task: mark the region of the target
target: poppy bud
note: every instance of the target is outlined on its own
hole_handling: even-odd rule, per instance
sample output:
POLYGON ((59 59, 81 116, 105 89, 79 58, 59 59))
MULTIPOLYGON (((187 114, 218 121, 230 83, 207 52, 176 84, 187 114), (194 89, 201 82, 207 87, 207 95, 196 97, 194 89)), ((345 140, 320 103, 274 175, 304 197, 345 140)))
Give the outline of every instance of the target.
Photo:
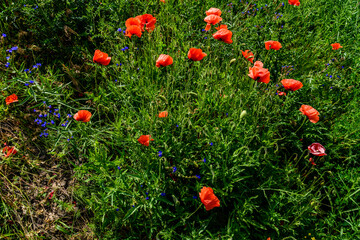
POLYGON ((245 116, 246 116, 247 113, 246 110, 243 110, 240 115, 240 119, 241 119, 245 116))

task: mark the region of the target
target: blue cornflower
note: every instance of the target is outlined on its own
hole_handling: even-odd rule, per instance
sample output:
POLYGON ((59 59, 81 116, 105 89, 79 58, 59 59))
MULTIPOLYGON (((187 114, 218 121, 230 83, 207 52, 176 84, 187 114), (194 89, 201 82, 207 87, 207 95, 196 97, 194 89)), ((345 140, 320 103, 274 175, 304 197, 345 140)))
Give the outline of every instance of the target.
POLYGON ((331 78, 332 78, 332 75, 328 76, 331 78))
POLYGON ((70 140, 71 139, 67 139, 68 143, 70 140))
POLYGON ((205 159, 204 157, 203 162, 206 163, 206 158, 205 159))
POLYGON ((196 176, 199 180, 201 178, 200 175, 196 175, 196 176))
POLYGON ((165 193, 161 193, 161 196, 166 196, 166 194, 165 193))
POLYGON ((7 56, 6 59, 9 60, 10 58, 10 56, 7 56))
POLYGON ((328 74, 325 75, 328 76, 328 74))
POLYGON ((4 37, 4 38, 8 36, 4 33, 2 33, 2 37, 4 37))
POLYGON ((141 187, 143 187, 142 183, 140 186, 141 187))
POLYGON ((29 86, 29 84, 27 83, 24 84, 25 86, 29 86))
POLYGON ((149 197, 146 197, 146 200, 149 200, 149 197))
POLYGON ((10 63, 8 61, 5 65, 6 68, 7 66, 7 69, 10 65, 10 63))
POLYGON ((122 29, 120 28, 117 29, 118 32, 122 32, 122 29))
POLYGON ((37 4, 35 8, 34 6, 34 10, 38 8, 37 4))
POLYGON ((41 67, 41 63, 39 63, 35 64, 39 67, 41 67))
POLYGON ((284 6, 284 3, 282 3, 282 6, 284 6))
POLYGON ((283 28, 283 25, 280 27, 283 28))
POLYGON ((203 29, 200 31, 204 32, 207 30, 203 29))
POLYGON ((265 7, 267 7, 267 4, 265 4, 265 7))
POLYGON ((123 31, 124 35, 126 31, 124 29, 123 31))
POLYGON ((146 195, 148 195, 148 192, 145 192, 146 195))
POLYGON ((179 125, 176 125, 176 127, 179 127, 179 125))
POLYGON ((38 110, 34 109, 33 112, 36 112, 38 110))
POLYGON ((116 82, 119 80, 115 79, 115 83, 116 82))
POLYGON ((67 114, 67 117, 70 118, 73 116, 71 114, 67 114))
POLYGON ((204 39, 207 39, 207 37, 204 37, 204 39))
POLYGON ((210 146, 213 146, 213 142, 212 143, 211 141, 210 146))
POLYGON ((29 83, 32 84, 35 82, 32 80, 30 80, 29 83))
POLYGON ((173 172, 174 174, 177 170, 177 168, 175 167, 173 167, 173 172))
POLYGON ((53 124, 55 123, 52 119, 50 123, 53 124))
POLYGON ((35 68, 38 68, 38 65, 34 65, 31 67, 35 68))
POLYGON ((161 151, 159 151, 158 154, 159 157, 162 157, 163 156, 163 152, 161 151))
POLYGON ((340 76, 336 76, 339 78, 340 78, 340 76))
POLYGON ((197 199, 198 197, 197 196, 193 196, 193 199, 197 199))
POLYGON ((116 167, 119 169, 117 170, 121 170, 120 166, 116 167))
POLYGON ((116 211, 119 211, 119 208, 117 208, 116 211))
POLYGON ((17 48, 19 47, 15 46, 10 49, 13 51, 15 51, 19 49, 17 48))
POLYGON ((331 90, 333 87, 330 87, 331 90))
POLYGON ((43 118, 43 114, 39 114, 40 119, 42 116, 43 118))
POLYGON ((344 68, 344 66, 341 67, 344 68))
POLYGON ((133 209, 135 206, 136 205, 132 205, 133 209))
POLYGON ((332 59, 333 63, 335 60, 336 59, 332 59))

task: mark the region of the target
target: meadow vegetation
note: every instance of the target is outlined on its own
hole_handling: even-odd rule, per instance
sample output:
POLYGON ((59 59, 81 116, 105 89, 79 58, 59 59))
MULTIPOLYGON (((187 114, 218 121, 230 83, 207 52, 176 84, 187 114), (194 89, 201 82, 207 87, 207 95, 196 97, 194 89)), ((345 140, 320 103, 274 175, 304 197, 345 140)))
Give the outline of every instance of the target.
POLYGON ((0 2, 0 122, 1 150, 0 169, 0 239, 273 239, 358 239, 360 235, 360 155, 359 66, 359 2, 354 0, 300 0, 300 6, 289 5, 288 1, 268 0, 227 2, 220 0, 168 0, 164 3, 158 0, 6 0, 0 2), (215 26, 206 32, 205 12, 212 7, 220 9, 222 21, 233 34, 231 44, 214 39, 215 26), (130 37, 125 36, 126 19, 149 13, 156 18, 155 30, 130 37), (254 61, 261 61, 270 73, 270 83, 257 82, 248 76, 252 63, 243 56, 245 49, 254 53, 254 61), (207 211, 198 195, 204 186, 211 187, 221 205, 207 211), (319 112, 320 121, 313 123, 298 110, 303 105, 310 105, 319 112), (303 87, 295 91, 284 90, 282 79, 295 79, 302 82, 303 87), (109 65, 103 65, 92 61, 97 48, 112 58, 109 65), (200 61, 188 60, 189 48, 201 48, 207 55, 200 61), (326 148, 326 156, 315 156, 307 148, 313 143, 319 143, 326 148), (160 54, 171 55, 174 64, 164 67, 155 67, 160 54), (73 116, 80 110, 87 110, 92 114, 89 122, 76 121, 73 116), (283 47, 279 50, 265 50, 265 41, 279 41, 283 47), (147 147, 137 140, 143 135, 152 135, 147 147), (18 101, 6 105, 5 98, 16 93, 18 101), (333 51, 332 43, 340 43, 342 48, 333 51), (158 117, 161 111, 168 111, 167 117, 158 117), (14 146, 17 153, 7 152, 14 146))

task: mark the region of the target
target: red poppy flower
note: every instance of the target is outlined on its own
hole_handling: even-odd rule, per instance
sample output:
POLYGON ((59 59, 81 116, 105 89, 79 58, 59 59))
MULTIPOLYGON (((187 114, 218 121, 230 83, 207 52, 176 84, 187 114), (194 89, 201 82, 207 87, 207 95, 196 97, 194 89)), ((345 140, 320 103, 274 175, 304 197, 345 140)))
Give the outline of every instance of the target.
POLYGON ((315 109, 312 107, 308 105, 302 105, 300 109, 299 109, 302 113, 302 114, 307 116, 309 118, 310 122, 315 123, 317 123, 319 120, 319 112, 315 109))
POLYGON ((283 92, 277 90, 277 94, 280 96, 284 95, 285 96, 287 95, 285 94, 287 93, 283 92))
POLYGON ((163 67, 173 64, 173 60, 171 56, 163 54, 161 54, 157 60, 156 63, 156 67, 160 68, 158 67, 162 66, 163 67))
POLYGON ((222 22, 222 18, 220 16, 212 14, 213 15, 207 15, 209 16, 205 17, 204 21, 207 22, 206 28, 205 29, 206 31, 210 30, 211 26, 211 24, 214 25, 218 24, 221 20, 222 22))
POLYGON ((285 79, 281 80, 281 82, 285 89, 288 90, 295 91, 303 87, 303 84, 299 81, 292 79, 285 79))
POLYGON ((6 158, 7 157, 8 157, 17 153, 17 149, 16 151, 15 147, 12 147, 6 146, 2 149, 4 150, 2 151, 6 158))
POLYGON ((221 25, 219 26, 214 28, 217 30, 224 29, 228 29, 227 25, 221 25))
POLYGON ((341 48, 344 48, 338 43, 333 43, 332 45, 331 43, 332 49, 333 50, 337 50, 341 48))
POLYGON ((277 41, 273 41, 272 40, 265 42, 265 46, 266 50, 274 49, 275 50, 280 50, 278 49, 282 48, 281 43, 277 41))
POLYGON ((98 63, 102 65, 106 65, 105 66, 109 64, 111 59, 112 58, 107 56, 109 55, 105 53, 100 51, 101 50, 96 50, 94 55, 93 60, 94 63, 98 63))
POLYGON ((310 157, 309 161, 312 165, 316 165, 312 157, 311 159, 310 157))
POLYGON ((146 30, 149 32, 153 31, 155 28, 156 18, 154 17, 150 14, 146 14, 138 16, 135 18, 139 18, 141 22, 142 31, 143 30, 143 26, 146 25, 146 30))
POLYGON ((249 72, 248 76, 255 80, 259 82, 262 82, 268 84, 270 80, 270 73, 268 70, 268 69, 263 68, 263 63, 259 61, 256 61, 253 68, 249 67, 249 72))
POLYGON ((73 117, 76 121, 89 122, 92 115, 89 111, 85 110, 79 110, 73 117))
POLYGON ((188 58, 194 61, 198 61, 202 60, 206 55, 207 57, 207 54, 203 52, 202 51, 201 49, 191 48, 190 47, 188 54, 188 58))
POLYGON ((214 208, 215 207, 220 207, 220 202, 218 198, 217 198, 213 192, 213 189, 209 187, 203 187, 200 192, 199 195, 201 201, 204 205, 207 211, 208 211, 214 208))
POLYGON ((168 112, 167 111, 163 111, 159 113, 159 118, 164 118, 168 116, 168 112))
POLYGON ((217 32, 213 34, 213 37, 218 40, 220 40, 226 43, 231 44, 233 42, 231 38, 232 36, 232 32, 229 30, 224 28, 217 31, 217 32))
POLYGON ((207 16, 212 15, 214 15, 221 16, 221 12, 222 13, 220 9, 216 8, 210 8, 207 12, 206 10, 206 14, 207 16))
POLYGON ((153 141, 155 140, 151 138, 151 135, 141 135, 138 140, 139 143, 146 146, 149 146, 149 142, 152 141, 153 141))
POLYGON ((128 29, 131 26, 138 26, 140 27, 142 23, 141 20, 142 19, 138 17, 140 16, 133 18, 128 18, 125 23, 125 25, 128 29))
POLYGON ((261 67, 262 68, 264 64, 260 61, 256 61, 254 64, 254 66, 259 67, 261 67))
POLYGON ((129 37, 130 39, 132 35, 135 35, 139 37, 140 38, 142 34, 142 30, 140 26, 138 25, 134 25, 130 26, 126 29, 125 34, 125 36, 129 37))
POLYGON ((166 3, 166 1, 164 0, 160 0, 161 2, 166 3))
POLYGON ((291 5, 299 6, 300 4, 299 0, 288 0, 288 3, 291 5))
POLYGON ((251 50, 244 50, 246 51, 242 51, 242 55, 249 61, 252 63, 253 63, 254 57, 254 56, 252 52, 248 52, 251 50))
POLYGON ((18 102, 18 98, 16 94, 13 94, 7 97, 6 96, 6 100, 5 98, 6 105, 8 105, 14 102, 18 102))
POLYGON ((309 147, 308 145, 308 150, 309 150, 311 154, 318 156, 326 156, 325 150, 324 146, 323 146, 319 143, 312 143, 309 147))

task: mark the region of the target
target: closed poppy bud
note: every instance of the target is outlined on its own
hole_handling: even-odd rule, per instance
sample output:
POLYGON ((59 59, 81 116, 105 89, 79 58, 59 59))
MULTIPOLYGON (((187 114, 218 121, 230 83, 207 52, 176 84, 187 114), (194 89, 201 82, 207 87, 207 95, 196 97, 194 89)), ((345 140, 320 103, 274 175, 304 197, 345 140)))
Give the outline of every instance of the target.
POLYGON ((310 157, 309 161, 312 165, 316 165, 312 157, 311 159, 310 157))
POLYGON ((149 142, 152 141, 153 141, 155 140, 151 138, 151 135, 141 135, 138 140, 139 143, 146 146, 149 146, 149 142))
POLYGON ((288 3, 291 5, 299 6, 300 4, 299 0, 288 0, 288 3))
POLYGON ((338 43, 333 43, 332 45, 331 43, 332 49, 333 50, 337 50, 341 48, 344 48, 338 43))
POLYGON ((199 195, 201 201, 204 205, 207 211, 208 211, 214 208, 215 207, 220 207, 220 202, 218 198, 217 198, 213 192, 213 189, 209 187, 203 187, 200 192, 199 195))
POLYGON ((230 30, 226 29, 222 28, 224 29, 221 29, 214 33, 213 36, 215 39, 220 40, 224 42, 229 44, 233 43, 233 40, 231 39, 232 35, 232 32, 230 30))
POLYGON ((324 146, 323 146, 319 143, 312 143, 309 147, 308 145, 308 150, 309 150, 311 154, 318 156, 326 156, 325 150, 324 146))
POLYGON ((273 41, 272 40, 265 42, 265 46, 266 50, 274 49, 275 50, 280 50, 278 49, 282 48, 281 43, 277 41, 273 41))
POLYGON ((17 149, 16 151, 15 147, 12 147, 6 146, 2 149, 4 150, 2 151, 5 157, 8 157, 17 153, 17 149))
POLYGON ((246 51, 242 51, 242 55, 247 59, 245 60, 251 61, 249 62, 253 63, 254 57, 253 53, 251 52, 249 51, 251 50, 244 50, 246 51))
POLYGON ((7 97, 6 96, 6 100, 5 98, 6 105, 8 105, 14 102, 18 102, 18 98, 16 94, 13 94, 7 97))
POLYGON ((156 67, 160 68, 158 67, 162 66, 163 67, 173 64, 173 60, 171 56, 165 54, 161 54, 157 60, 156 63, 156 67))
POLYGON ((222 18, 220 16, 212 14, 213 15, 207 15, 209 16, 205 17, 204 21, 207 22, 206 28, 205 29, 206 31, 210 30, 211 26, 211 24, 214 25, 218 24, 221 20, 222 22, 222 18))
POLYGON ((309 118, 310 122, 315 123, 317 123, 319 120, 319 112, 315 109, 312 107, 308 105, 302 105, 300 109, 299 109, 302 113, 302 114, 307 116, 309 118))
POLYGON ((240 115, 240 119, 241 119, 245 116, 246 116, 247 113, 246 110, 243 110, 240 115))
POLYGON ((207 16, 212 15, 214 15, 221 16, 221 12, 222 13, 220 9, 216 8, 210 8, 207 12, 206 10, 206 14, 207 16))
POLYGON ((110 63, 111 57, 108 57, 108 54, 105 53, 100 51, 101 50, 96 50, 94 55, 93 60, 94 63, 98 63, 102 65, 108 65, 110 63))
POLYGON ((79 110, 73 117, 76 121, 87 122, 89 122, 92 115, 89 111, 85 110, 79 110))
POLYGON ((303 84, 299 81, 292 79, 285 79, 281 80, 281 82, 285 89, 288 90, 295 91, 303 87, 303 84))
POLYGON ((159 118, 164 118, 168 116, 168 112, 167 111, 163 111, 159 113, 159 118))
POLYGON ((194 61, 198 61, 202 60, 206 55, 207 57, 207 54, 203 52, 202 51, 201 49, 191 48, 190 49, 188 53, 188 58, 194 61))

